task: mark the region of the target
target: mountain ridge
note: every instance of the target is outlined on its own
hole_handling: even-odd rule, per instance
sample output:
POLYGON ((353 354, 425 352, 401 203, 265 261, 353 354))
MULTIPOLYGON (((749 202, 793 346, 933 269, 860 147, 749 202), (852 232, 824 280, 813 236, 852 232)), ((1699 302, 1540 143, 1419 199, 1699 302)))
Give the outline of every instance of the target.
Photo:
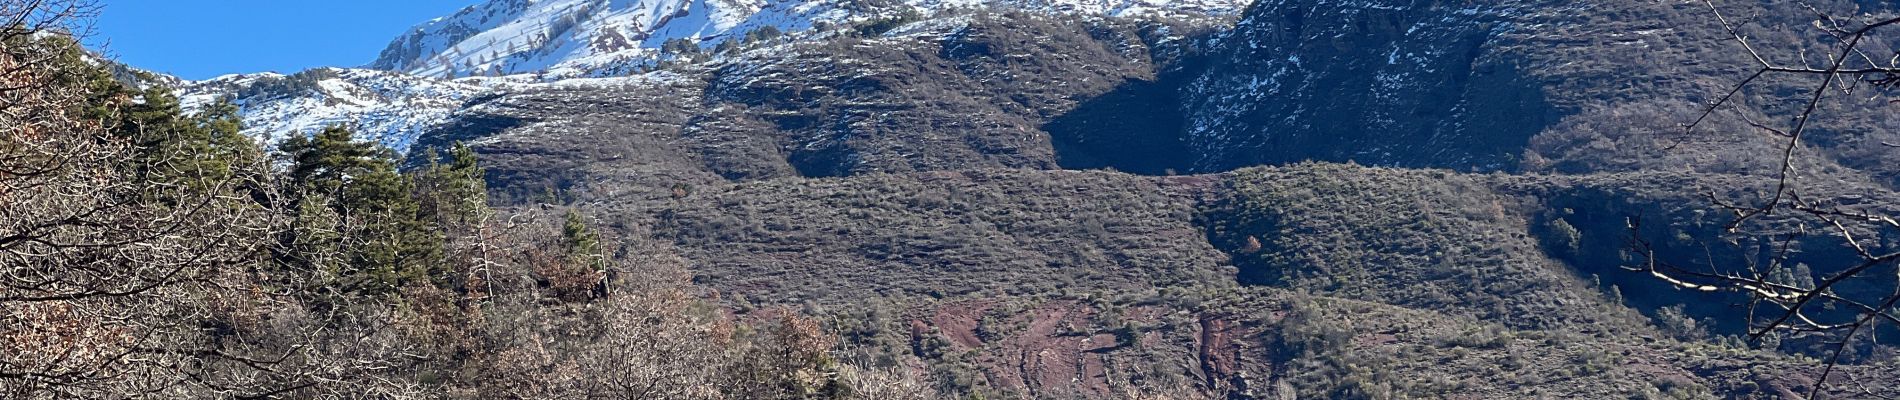
POLYGON ((667 79, 667 71, 645 78, 665 61, 688 58, 739 59, 746 48, 775 47, 817 39, 860 34, 872 24, 895 35, 907 35, 919 29, 895 30, 905 25, 951 24, 972 10, 1010 10, 1056 15, 1185 19, 1214 24, 1239 12, 1240 0, 1199 0, 1176 2, 1153 0, 1034 0, 869 2, 853 0, 492 0, 419 25, 393 41, 375 61, 358 68, 322 67, 290 74, 271 73, 233 74, 200 81, 174 80, 180 97, 192 108, 223 100, 236 102, 245 121, 245 133, 269 145, 292 134, 311 134, 335 123, 352 126, 365 138, 406 153, 419 135, 445 122, 470 99, 537 88, 601 84, 600 79, 667 79))
POLYGON ((444 76, 538 74, 542 80, 621 74, 649 66, 662 59, 669 42, 683 40, 695 47, 708 47, 739 39, 756 30, 795 35, 829 33, 809 31, 819 27, 840 26, 881 19, 928 17, 951 10, 975 8, 1012 9, 1050 13, 1114 16, 1158 15, 1163 16, 1219 16, 1236 14, 1244 4, 1236 0, 1198 0, 1176 1, 1142 0, 912 0, 901 1, 797 0, 492 0, 420 25, 393 41, 367 68, 407 72, 415 75, 444 76))

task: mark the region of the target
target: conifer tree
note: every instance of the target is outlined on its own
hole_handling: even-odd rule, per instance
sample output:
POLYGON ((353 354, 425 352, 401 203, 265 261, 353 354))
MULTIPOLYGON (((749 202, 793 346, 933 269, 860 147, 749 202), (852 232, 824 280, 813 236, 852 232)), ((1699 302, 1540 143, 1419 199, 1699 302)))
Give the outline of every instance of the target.
MULTIPOLYGON (((306 271, 317 274, 316 286, 331 286, 345 271, 343 240, 344 233, 338 228, 344 225, 341 216, 329 207, 327 196, 312 193, 303 195, 310 200, 300 203, 291 212, 291 222, 287 229, 288 237, 283 245, 284 261, 306 271)), ((307 288, 311 290, 320 290, 320 288, 307 288)))
POLYGON ((601 252, 601 244, 598 234, 586 224, 579 213, 570 209, 565 215, 561 228, 561 237, 557 249, 559 258, 550 261, 558 261, 545 264, 536 271, 544 284, 551 289, 555 297, 568 302, 575 302, 608 297, 611 277, 607 265, 606 255, 601 252))
POLYGON ((486 293, 492 259, 489 226, 493 212, 488 206, 484 171, 479 165, 474 150, 459 142, 451 146, 446 162, 432 149, 424 150, 426 165, 416 173, 416 198, 421 209, 422 218, 430 222, 442 232, 444 240, 444 255, 453 270, 447 281, 452 282, 452 288, 462 290, 465 294, 486 293))
POLYGON ((434 223, 451 234, 464 233, 475 228, 492 213, 488 207, 485 178, 485 171, 478 164, 476 155, 472 149, 458 141, 452 145, 445 164, 432 148, 425 151, 427 164, 419 174, 417 181, 418 199, 426 217, 433 219, 434 223))
MULTIPOLYGON (((414 188, 410 179, 397 171, 394 152, 372 143, 355 141, 347 128, 331 127, 309 138, 295 137, 279 146, 291 162, 288 173, 289 183, 299 195, 290 202, 296 210, 304 210, 313 202, 325 203, 339 218, 334 230, 339 233, 346 252, 345 268, 337 275, 345 287, 364 293, 385 293, 411 283, 443 283, 446 270, 442 264, 442 237, 431 221, 424 220, 420 206, 412 195, 414 188)), ((306 230, 291 235, 310 234, 306 230)))
POLYGON ((178 99, 169 91, 154 86, 137 93, 138 101, 130 102, 122 109, 112 132, 133 144, 136 150, 127 163, 127 174, 136 179, 142 179, 161 186, 182 185, 200 193, 212 190, 228 191, 241 189, 256 190, 261 188, 213 188, 214 184, 230 182, 241 174, 258 175, 264 172, 256 167, 262 156, 261 149, 239 131, 241 124, 235 105, 220 103, 209 106, 195 115, 186 115, 178 99))
POLYGON ((563 236, 568 255, 573 265, 592 271, 603 269, 598 235, 587 226, 579 213, 570 210, 566 213, 563 228, 563 236))

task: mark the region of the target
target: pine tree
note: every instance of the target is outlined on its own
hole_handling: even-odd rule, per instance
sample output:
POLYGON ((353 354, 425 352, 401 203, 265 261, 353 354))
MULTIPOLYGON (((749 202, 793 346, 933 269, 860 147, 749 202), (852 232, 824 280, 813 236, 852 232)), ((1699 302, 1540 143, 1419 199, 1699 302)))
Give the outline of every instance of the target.
POLYGON ((436 283, 445 278, 446 269, 441 262, 443 234, 422 217, 420 207, 411 195, 414 190, 410 179, 396 171, 395 163, 392 159, 379 162, 378 167, 356 177, 346 186, 345 195, 340 202, 342 214, 356 222, 361 230, 356 232, 359 244, 353 250, 351 262, 358 270, 368 272, 370 291, 393 289, 409 283, 436 283))
POLYGON ((458 142, 451 145, 445 164, 432 148, 424 151, 427 164, 417 177, 417 196, 424 216, 433 220, 435 224, 451 234, 463 233, 476 227, 492 213, 488 207, 485 177, 486 172, 478 164, 477 157, 473 150, 464 144, 458 142))
POLYGON ((314 193, 307 193, 300 196, 307 200, 289 211, 290 223, 277 258, 280 264, 299 271, 316 273, 317 278, 309 290, 334 287, 347 268, 343 258, 345 251, 343 247, 344 233, 339 229, 345 222, 329 205, 328 197, 314 193))
MULTIPOLYGON (((221 184, 230 184, 240 174, 257 174, 261 151, 255 143, 242 135, 236 108, 228 103, 215 104, 196 115, 188 115, 183 111, 179 101, 170 91, 157 87, 135 92, 128 89, 115 89, 115 96, 136 96, 136 101, 126 102, 111 125, 111 133, 133 145, 133 154, 123 161, 126 175, 133 179, 163 188, 178 187, 187 189, 196 194, 205 194, 215 190, 225 194, 235 190, 259 188, 215 187, 221 184)), ((175 202, 179 199, 154 199, 162 201, 175 202)))
POLYGON ((300 194, 291 201, 293 209, 306 210, 313 203, 322 203, 339 216, 335 231, 341 235, 346 266, 337 274, 342 284, 354 291, 366 293, 384 293, 408 284, 445 284, 447 268, 442 265, 443 241, 441 232, 424 215, 414 195, 415 189, 410 179, 397 171, 394 152, 373 143, 355 141, 347 128, 331 127, 309 138, 294 137, 279 147, 292 162, 287 175, 294 192, 300 194))
POLYGON ((587 226, 579 213, 570 210, 566 213, 563 228, 564 243, 570 259, 573 265, 596 271, 604 268, 598 235, 587 226))
POLYGON ((599 236, 586 224, 578 212, 568 210, 561 225, 561 240, 550 244, 556 245, 539 254, 552 257, 544 258, 534 270, 541 284, 548 288, 553 296, 566 302, 579 302, 594 298, 603 298, 609 295, 610 272, 606 268, 605 254, 601 253, 599 236))
POLYGON ((361 174, 378 168, 378 160, 387 156, 379 153, 374 146, 355 142, 350 131, 340 126, 333 126, 311 136, 293 136, 280 144, 279 149, 290 165, 286 175, 290 185, 297 189, 315 192, 333 196, 341 193, 346 177, 361 174))
POLYGON ((445 241, 445 256, 453 270, 448 280, 465 294, 485 292, 489 266, 492 262, 488 240, 488 224, 493 212, 488 206, 484 171, 479 165, 474 150, 458 142, 452 145, 445 164, 433 148, 425 150, 426 166, 416 174, 416 194, 422 217, 441 230, 445 241))

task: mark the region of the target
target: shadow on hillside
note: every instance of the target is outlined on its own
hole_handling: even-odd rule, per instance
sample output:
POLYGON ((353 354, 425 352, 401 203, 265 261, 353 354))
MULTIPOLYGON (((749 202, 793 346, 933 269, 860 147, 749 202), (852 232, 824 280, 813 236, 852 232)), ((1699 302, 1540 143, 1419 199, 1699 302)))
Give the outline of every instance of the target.
MULTIPOLYGON (((1764 266, 1783 256, 1780 245, 1792 246, 1779 263, 1808 275, 1779 277, 1771 273, 1768 280, 1792 280, 1796 286, 1811 286, 1815 280, 1838 273, 1840 267, 1856 265, 1859 259, 1848 249, 1833 246, 1824 239, 1808 243, 1798 239, 1784 243, 1785 237, 1762 235, 1725 235, 1725 220, 1705 218, 1708 209, 1664 202, 1613 192, 1586 189, 1561 192, 1545 200, 1547 214, 1531 228, 1545 253, 1571 266, 1580 275, 1595 282, 1630 307, 1659 320, 1661 326, 1676 323, 1660 312, 1663 308, 1680 307, 1680 315, 1695 319, 1693 324, 1712 334, 1743 336, 1752 331, 1750 323, 1781 312, 1766 305, 1751 310, 1748 297, 1731 291, 1702 291, 1675 285, 1640 269, 1646 261, 1631 245, 1632 238, 1647 242, 1660 262, 1700 271, 1722 271, 1748 277, 1748 266, 1764 266), (1644 222, 1633 232, 1629 224, 1633 218, 1644 222)), ((1837 292, 1856 299, 1881 293, 1889 287, 1875 282, 1851 280, 1836 287, 1837 292)), ((1847 321, 1855 316, 1851 309, 1830 307, 1812 307, 1803 313, 1822 320, 1847 321)), ((1891 267, 1871 276, 1893 276, 1891 267)), ((1883 329, 1879 334, 1900 334, 1892 329, 1883 329)))
POLYGON ((1111 168, 1124 172, 1148 175, 1188 173, 1195 156, 1185 141, 1184 119, 1180 110, 1179 85, 1172 78, 1165 78, 1154 81, 1129 80, 1108 93, 1083 102, 1070 112, 1055 118, 1041 127, 1050 134, 1059 167, 1066 169, 1094 169, 1111 168))

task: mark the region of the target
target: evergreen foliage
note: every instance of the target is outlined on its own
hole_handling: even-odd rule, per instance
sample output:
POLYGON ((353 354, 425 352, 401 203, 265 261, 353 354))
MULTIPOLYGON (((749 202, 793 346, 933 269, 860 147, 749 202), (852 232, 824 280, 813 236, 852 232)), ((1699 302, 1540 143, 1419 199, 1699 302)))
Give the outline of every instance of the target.
POLYGON ((417 196, 423 215, 432 219, 435 225, 451 233, 466 233, 487 219, 492 213, 488 205, 485 171, 478 165, 477 157, 473 150, 464 144, 457 142, 452 145, 445 164, 435 156, 433 149, 428 149, 427 164, 418 174, 417 185, 417 196))
POLYGON ((565 214, 562 233, 567 254, 573 265, 593 269, 598 269, 598 260, 601 256, 598 234, 589 229, 578 212, 570 210, 565 214))
POLYGON ((313 226, 311 231, 292 231, 293 237, 324 231, 341 232, 344 238, 342 251, 348 252, 341 269, 335 272, 339 284, 353 292, 370 293, 389 293, 409 283, 420 282, 447 284, 447 271, 442 267, 443 247, 442 234, 431 220, 425 218, 411 178, 398 172, 395 152, 371 143, 354 140, 349 130, 340 126, 329 128, 309 138, 293 137, 279 146, 291 163, 287 175, 294 194, 291 201, 300 216, 311 210, 312 203, 324 205, 337 216, 333 224, 313 226))

